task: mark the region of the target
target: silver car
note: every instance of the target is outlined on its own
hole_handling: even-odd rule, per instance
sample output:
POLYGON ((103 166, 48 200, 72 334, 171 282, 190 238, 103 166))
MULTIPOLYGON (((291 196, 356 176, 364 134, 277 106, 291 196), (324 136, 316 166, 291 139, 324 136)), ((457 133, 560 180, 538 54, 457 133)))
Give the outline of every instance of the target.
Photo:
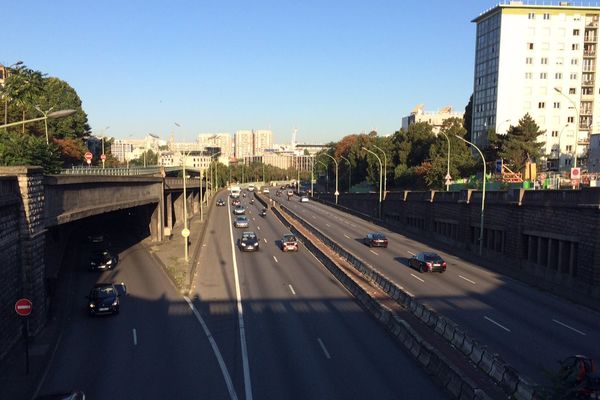
POLYGON ((234 227, 239 228, 248 228, 249 224, 249 221, 247 217, 245 216, 237 216, 234 222, 234 227))
POLYGON ((237 215, 241 215, 245 214, 245 209, 244 207, 240 205, 241 206, 236 206, 233 211, 234 214, 237 215))

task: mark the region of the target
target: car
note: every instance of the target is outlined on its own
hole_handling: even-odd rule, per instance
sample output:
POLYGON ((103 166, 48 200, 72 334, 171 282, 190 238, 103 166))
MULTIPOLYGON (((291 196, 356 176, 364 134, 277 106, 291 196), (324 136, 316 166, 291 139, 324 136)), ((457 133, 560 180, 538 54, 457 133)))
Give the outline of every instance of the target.
POLYGON ((114 284, 110 283, 96 283, 87 297, 88 301, 88 313, 93 316, 103 314, 118 314, 120 310, 120 305, 119 294, 114 284))
POLYGON ((226 203, 225 203, 224 199, 220 198, 218 200, 217 198, 216 205, 219 206, 225 206, 226 203))
POLYGON ((241 205, 241 201, 240 200, 236 198, 237 199, 233 199, 231 203, 233 207, 237 206, 240 206, 241 205))
POLYGON ((281 247, 282 251, 286 252, 289 251, 295 251, 297 252, 299 248, 299 242, 295 235, 291 234, 285 234, 281 240, 281 247))
POLYGON ((293 196, 294 192, 293 194, 293 190, 289 189, 287 192, 287 196, 289 197, 293 196))
POLYGON ((239 241, 240 247, 242 251, 255 251, 259 250, 259 240, 255 232, 251 231, 243 232, 242 236, 239 241))
POLYGON ((279 190, 277 190, 275 194, 276 194, 276 196, 280 197, 281 195, 281 191, 279 190))
POLYGON ((80 391, 73 391, 69 392, 63 392, 48 394, 40 395, 35 397, 34 400, 85 400, 86 397, 84 392, 80 391))
POLYGON ((254 185, 249 185, 248 187, 248 191, 253 192, 255 189, 254 185))
POLYGON ((118 262, 118 258, 115 256, 113 256, 108 250, 104 249, 93 252, 91 257, 90 264, 90 270, 105 270, 115 268, 118 262))
POLYGON ((263 208, 259 213, 260 216, 265 217, 267 214, 267 209, 265 208, 263 208))
POLYGON ((245 214, 245 208, 243 206, 239 205, 234 208, 233 213, 236 215, 240 215, 245 214))
POLYGON ((303 196, 300 198, 300 202, 309 202, 309 198, 307 196, 303 196))
POLYGON ((262 190, 262 193, 265 194, 269 194, 270 192, 269 188, 268 187, 264 187, 262 190))
POLYGON ((438 272, 442 273, 446 271, 447 264, 440 256, 435 253, 431 252, 420 252, 409 259, 409 266, 416 269, 421 273, 426 272, 438 272))
POLYGON ((237 216, 234 222, 234 227, 239 228, 248 228, 249 226, 249 221, 247 217, 245 216, 237 216))
POLYGON ((382 247, 387 248, 388 246, 388 240, 384 234, 383 233, 375 232, 369 232, 363 240, 364 243, 370 247, 382 247))

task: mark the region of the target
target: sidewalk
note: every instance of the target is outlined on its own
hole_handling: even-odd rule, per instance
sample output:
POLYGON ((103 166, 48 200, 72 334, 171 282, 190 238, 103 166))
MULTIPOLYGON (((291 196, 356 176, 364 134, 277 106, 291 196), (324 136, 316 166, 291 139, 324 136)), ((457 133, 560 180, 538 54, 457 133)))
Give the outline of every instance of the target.
MULTIPOLYGON (((54 354, 60 343, 65 319, 69 316, 70 294, 69 288, 71 273, 66 267, 60 274, 54 295, 51 301, 48 321, 45 327, 34 337, 30 339, 29 348, 29 373, 26 373, 25 343, 22 339, 0 361, 0 400, 31 400, 38 392, 40 384, 46 375, 54 354)), ((184 239, 180 233, 183 228, 183 222, 173 226, 173 235, 160 243, 155 243, 147 239, 142 242, 156 261, 163 267, 177 288, 183 293, 187 293, 192 281, 195 269, 190 268, 197 260, 202 243, 203 232, 214 203, 215 195, 208 199, 209 206, 204 207, 204 222, 200 222, 200 214, 195 215, 189 222, 189 263, 184 262, 184 239)))

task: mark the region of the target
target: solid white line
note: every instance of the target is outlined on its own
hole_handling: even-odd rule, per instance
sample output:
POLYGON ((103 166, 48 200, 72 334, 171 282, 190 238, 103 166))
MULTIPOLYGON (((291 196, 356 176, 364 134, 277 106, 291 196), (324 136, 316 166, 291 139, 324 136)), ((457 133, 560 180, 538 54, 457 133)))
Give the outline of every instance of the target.
POLYGON ((463 275, 458 275, 460 278, 470 283, 475 285, 477 283, 467 278, 462 276, 463 275))
POLYGON ((483 317, 490 322, 491 322, 501 328, 508 332, 511 332, 511 330, 501 324, 486 316, 483 317))
POLYGON ((552 321, 575 332, 576 332, 583 336, 586 336, 586 333, 576 329, 562 322, 555 319, 552 319, 552 321))
POLYGON ((348 236, 349 235, 344 234, 344 236, 349 239, 351 238, 348 236))
POLYGON ((208 327, 200 314, 194 306, 190 299, 186 296, 184 296, 185 301, 186 301, 199 322, 203 328, 204 332, 208 339, 214 354, 217 359, 219 365, 224 378, 229 393, 230 399, 234 400, 238 399, 232 380, 217 344, 208 327))
POLYGON ((255 221, 255 217, 252 217, 252 220, 255 221))
POLYGON ((296 293, 294 289, 290 283, 289 285, 288 285, 292 293, 292 294, 296 295, 296 293))
POLYGON ((276 261, 274 262, 278 262, 277 258, 274 256, 273 255, 273 259, 276 261))
POLYGON ((132 331, 133 337, 133 342, 136 347, 137 345, 137 333, 135 328, 134 327, 132 331))
POLYGON ((327 359, 331 359, 331 357, 325 346, 323 342, 320 338, 317 338, 318 341, 327 359))
POLYGON ((231 251, 232 255, 237 304, 238 320, 240 340, 243 372, 245 393, 245 400, 252 400, 252 391, 247 348, 245 333, 245 327, 243 315, 243 308, 241 298, 241 292, 235 250, 233 235, 231 216, 231 212, 229 212, 229 227, 231 243, 231 251))
POLYGON ((408 253, 414 256, 416 256, 416 254, 410 251, 408 251, 408 253))
POLYGON ((374 251, 370 249, 369 251, 374 254, 377 255, 379 254, 374 251))
POLYGON ((425 282, 423 279, 411 273, 411 276, 418 280, 422 282, 425 282))

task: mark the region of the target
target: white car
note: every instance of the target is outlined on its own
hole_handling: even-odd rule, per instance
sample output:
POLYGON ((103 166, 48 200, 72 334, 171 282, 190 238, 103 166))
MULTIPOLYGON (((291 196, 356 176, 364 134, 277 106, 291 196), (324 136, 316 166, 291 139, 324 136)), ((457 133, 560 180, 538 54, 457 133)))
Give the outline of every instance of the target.
POLYGON ((241 215, 245 214, 245 208, 242 206, 236 206, 233 211, 234 214, 237 215, 241 215))
POLYGON ((235 218, 234 226, 237 228, 248 228, 249 224, 249 221, 247 217, 245 216, 239 216, 235 218))
POLYGON ((303 196, 300 198, 300 202, 309 202, 309 200, 308 196, 303 196))
POLYGON ((266 187, 262 189, 262 192, 265 194, 271 193, 270 192, 269 188, 266 187))

